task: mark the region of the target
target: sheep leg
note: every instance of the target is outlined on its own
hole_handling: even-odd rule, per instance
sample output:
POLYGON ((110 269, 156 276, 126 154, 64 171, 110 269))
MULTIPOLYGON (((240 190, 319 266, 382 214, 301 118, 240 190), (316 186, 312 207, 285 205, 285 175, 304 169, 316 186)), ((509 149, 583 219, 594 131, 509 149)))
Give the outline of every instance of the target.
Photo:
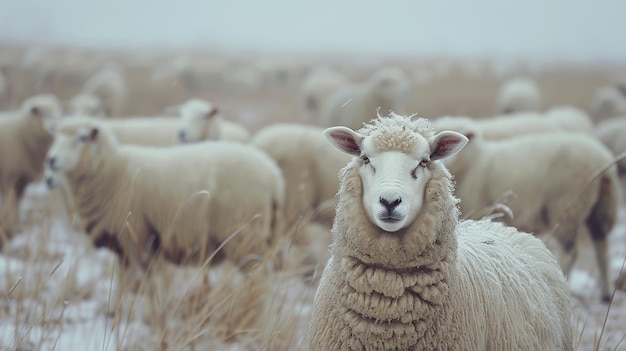
POLYGON ((608 245, 608 241, 605 237, 604 239, 594 239, 593 243, 595 251, 596 259, 599 269, 600 274, 600 278, 602 297, 602 302, 609 302, 611 298, 611 295, 614 289, 613 283, 611 281, 609 277, 609 264, 608 245))
POLYGON ((561 245, 562 249, 558 259, 558 262, 565 276, 568 277, 571 270, 577 257, 577 249, 575 240, 570 240, 565 243, 561 241, 561 245))

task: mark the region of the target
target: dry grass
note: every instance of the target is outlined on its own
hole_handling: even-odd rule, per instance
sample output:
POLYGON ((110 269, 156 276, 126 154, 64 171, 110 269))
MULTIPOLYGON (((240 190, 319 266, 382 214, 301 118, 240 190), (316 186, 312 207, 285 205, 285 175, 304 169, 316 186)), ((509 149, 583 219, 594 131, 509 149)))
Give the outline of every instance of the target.
MULTIPOLYGON (((278 250, 256 260, 256 268, 244 273, 232 264, 204 265, 193 267, 177 267, 165 262, 153 262, 157 274, 136 277, 132 272, 120 272, 111 253, 93 249, 85 237, 74 231, 65 221, 58 196, 31 192, 22 207, 23 217, 20 234, 7 236, 0 259, 0 350, 6 350, 300 350, 304 349, 307 326, 320 267, 308 256, 311 252, 290 244, 306 234, 316 259, 323 262, 327 258, 328 232, 326 225, 312 226, 303 224, 291 230, 289 238, 278 250), (117 288, 126 292, 114 315, 107 315, 108 305, 117 288), (124 286, 118 287, 113 276, 120 273, 124 275, 124 286)), ((227 118, 238 120, 254 131, 270 123, 298 120, 295 96, 301 72, 284 85, 266 89, 238 91, 217 86, 202 90, 194 89, 183 78, 153 82, 151 78, 153 63, 161 64, 175 52, 146 63, 125 64, 129 90, 128 115, 155 114, 190 97, 199 97, 218 101, 227 118)), ((417 87, 407 103, 408 111, 427 117, 463 113, 475 116, 487 116, 493 113, 496 89, 506 76, 531 71, 522 65, 510 72, 496 76, 490 74, 472 75, 453 62, 444 70, 439 59, 414 61, 405 60, 395 62, 412 74, 420 71, 439 72, 417 87)), ((576 273, 570 283, 573 295, 576 350, 625 350, 626 294, 618 290, 609 305, 601 303, 594 279, 595 263, 588 237, 581 236, 576 273)), ((604 84, 620 67, 577 67, 562 65, 545 69, 536 77, 544 95, 544 107, 567 103, 587 109, 594 89, 604 84)), ((53 92, 63 99, 69 98, 79 90, 87 75, 64 68, 42 76, 35 67, 24 69, 15 65, 8 79, 14 85, 9 106, 14 108, 25 98, 36 92, 53 92)), ((626 212, 622 211, 619 226, 611 237, 611 257, 621 263, 626 255, 626 212)), ((86 50, 85 57, 105 61, 111 58, 120 63, 130 62, 130 56, 123 53, 101 53, 86 50)), ((370 68, 342 63, 337 67, 343 67, 356 80, 366 77, 370 68)), ((475 216, 488 217, 494 214, 509 215, 505 199, 475 216)), ((17 64, 24 50, 20 48, 2 48, 3 55, 14 54, 17 64)), ((64 50, 54 50, 45 59, 63 63, 64 50)), ((622 268, 614 263, 610 273, 626 282, 622 268)), ((479 63, 487 73, 496 69, 489 61, 479 63)), ((193 52, 194 58, 212 55, 193 52)), ((1 221, 0 227, 13 226, 9 222, 1 221)))

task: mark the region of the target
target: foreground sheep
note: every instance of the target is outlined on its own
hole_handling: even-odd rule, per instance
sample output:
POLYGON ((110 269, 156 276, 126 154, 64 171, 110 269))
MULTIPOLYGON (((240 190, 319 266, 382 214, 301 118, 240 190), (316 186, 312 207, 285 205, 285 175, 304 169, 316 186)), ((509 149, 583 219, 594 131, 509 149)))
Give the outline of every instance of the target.
POLYGON ((309 74, 302 83, 297 98, 300 113, 307 121, 317 121, 319 118, 320 109, 323 103, 336 91, 341 88, 350 84, 350 79, 343 74, 328 67, 318 67, 309 74))
POLYGON ((507 114, 511 114, 519 112, 527 112, 538 111, 540 107, 541 101, 540 91, 538 86, 532 79, 523 77, 518 77, 506 81, 500 88, 497 99, 497 109, 498 113, 507 114))
MULTIPOLYGON (((15 205, 19 202, 27 185, 42 175, 44 158, 53 139, 48 129, 62 114, 60 101, 54 95, 40 94, 25 100, 19 110, 0 118, 0 196, 2 196, 3 210, 7 210, 9 199, 15 200, 15 205)), ((13 209, 13 221, 17 221, 17 210, 13 209)))
POLYGON ((280 170, 273 160, 257 149, 237 143, 210 142, 166 148, 155 148, 119 144, 111 130, 99 121, 77 117, 60 122, 46 161, 52 171, 65 173, 79 217, 86 223, 86 231, 96 245, 106 245, 115 250, 134 267, 146 268, 152 258, 157 255, 175 263, 201 263, 210 255, 232 234, 241 230, 222 250, 224 256, 236 263, 243 263, 250 254, 265 254, 274 234, 280 233, 284 208, 284 184, 280 170))
POLYGON ((355 157, 342 171, 337 214, 333 228, 332 258, 328 261, 315 297, 309 337, 309 350, 572 350, 571 310, 568 287, 556 261, 540 240, 497 223, 485 221, 458 221, 457 199, 452 195, 453 187, 450 174, 439 161, 459 151, 468 140, 455 132, 433 133, 425 120, 411 121, 408 117, 392 116, 379 119, 356 132, 344 127, 329 128, 325 133, 335 147, 355 157))
POLYGON ((562 247, 558 262, 567 276, 576 260, 576 247, 577 235, 582 226, 586 226, 591 234, 599 269, 602 299, 607 302, 613 290, 612 281, 609 277, 608 236, 616 221, 621 192, 616 167, 611 165, 614 160, 612 153, 593 136, 577 133, 566 133, 527 135, 501 141, 486 141, 473 123, 448 120, 449 124, 437 123, 435 130, 452 130, 463 133, 471 140, 462 152, 445 161, 457 181, 457 194, 461 200, 461 210, 466 215, 490 205, 507 191, 512 191, 518 196, 508 203, 515 217, 508 223, 521 230, 540 234, 552 233, 562 247), (591 179, 597 171, 599 176, 591 179))
POLYGON ((186 143, 207 140, 222 140, 240 142, 247 142, 250 137, 249 132, 242 126, 236 123, 224 120, 218 108, 213 103, 198 99, 191 99, 180 106, 180 113, 181 117, 178 137, 180 142, 186 143))
MULTIPOLYGON (((616 117, 600 122, 596 127, 594 133, 598 139, 602 141, 616 156, 626 151, 626 117, 616 117)), ((622 159, 618 162, 618 166, 620 174, 626 174, 626 159, 622 159)))
POLYGON ((411 85, 407 76, 401 69, 394 67, 386 67, 377 71, 366 81, 362 83, 346 86, 334 92, 324 103, 321 109, 321 122, 323 126, 343 125, 355 129, 361 127, 363 123, 369 121, 369 117, 379 109, 384 113, 391 111, 403 114, 404 106, 404 100, 411 90, 411 85))
POLYGON ((97 117, 104 117, 108 115, 107 109, 101 99, 94 95, 81 93, 75 96, 67 102, 67 114, 72 115, 81 115, 97 117))

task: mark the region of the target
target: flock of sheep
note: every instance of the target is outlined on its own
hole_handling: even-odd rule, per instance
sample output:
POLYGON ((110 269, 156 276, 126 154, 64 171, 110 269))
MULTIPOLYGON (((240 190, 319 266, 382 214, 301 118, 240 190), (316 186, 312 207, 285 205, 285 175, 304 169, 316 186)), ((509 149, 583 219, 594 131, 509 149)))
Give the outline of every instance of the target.
MULTIPOLYGON (((120 114, 127 93, 122 73, 104 68, 88 80, 80 93, 65 103, 49 93, 27 98, 18 109, 0 113, 0 193, 5 221, 0 237, 3 241, 20 231, 17 207, 27 185, 43 177, 48 187, 62 192, 65 207, 76 228, 90 237, 96 247, 107 247, 116 253, 120 264, 135 274, 147 274, 149 266, 162 259, 179 265, 230 260, 244 272, 292 238, 313 263, 325 265, 315 299, 308 341, 310 350, 348 349, 353 350, 572 350, 570 291, 565 280, 576 260, 576 238, 582 227, 590 232, 597 259, 601 298, 609 302, 616 285, 610 275, 607 239, 615 223, 622 198, 619 176, 626 174, 626 159, 615 158, 626 150, 626 83, 599 88, 591 103, 593 117, 573 106, 555 106, 541 113, 541 90, 528 78, 513 79, 503 85, 496 99, 497 116, 479 119, 463 116, 443 116, 430 121, 408 114, 403 105, 413 86, 402 68, 384 66, 359 84, 331 68, 319 67, 302 82, 296 103, 304 123, 275 123, 253 133, 223 114, 218 102, 195 98, 164 108, 161 116, 107 117, 120 114), (562 248, 554 257, 541 241, 528 233, 553 235, 562 248), (504 214, 475 215, 507 198, 504 214), (315 245, 330 246, 326 257, 306 249, 315 245), (327 236, 311 229, 322 226, 327 236)), ((112 314, 123 299, 120 294, 110 303, 112 314)), ((5 87, 4 80, 0 80, 0 95, 5 87)))

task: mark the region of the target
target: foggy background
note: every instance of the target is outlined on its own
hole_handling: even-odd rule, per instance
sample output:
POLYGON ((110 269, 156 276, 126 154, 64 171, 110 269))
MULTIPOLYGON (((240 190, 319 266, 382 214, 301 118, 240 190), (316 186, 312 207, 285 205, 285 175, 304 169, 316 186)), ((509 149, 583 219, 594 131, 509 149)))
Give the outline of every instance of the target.
POLYGON ((75 46, 99 48, 138 49, 154 48, 252 50, 281 51, 395 54, 502 59, 589 61, 626 61, 626 49, 623 25, 626 2, 618 0, 539 0, 511 1, 493 0, 459 1, 445 0, 437 1, 393 0, 380 1, 338 0, 300 1, 282 0, 253 1, 249 0, 208 1, 194 0, 168 1, 126 0, 89 1, 79 0, 2 0, 0 15, 0 42, 75 46))

